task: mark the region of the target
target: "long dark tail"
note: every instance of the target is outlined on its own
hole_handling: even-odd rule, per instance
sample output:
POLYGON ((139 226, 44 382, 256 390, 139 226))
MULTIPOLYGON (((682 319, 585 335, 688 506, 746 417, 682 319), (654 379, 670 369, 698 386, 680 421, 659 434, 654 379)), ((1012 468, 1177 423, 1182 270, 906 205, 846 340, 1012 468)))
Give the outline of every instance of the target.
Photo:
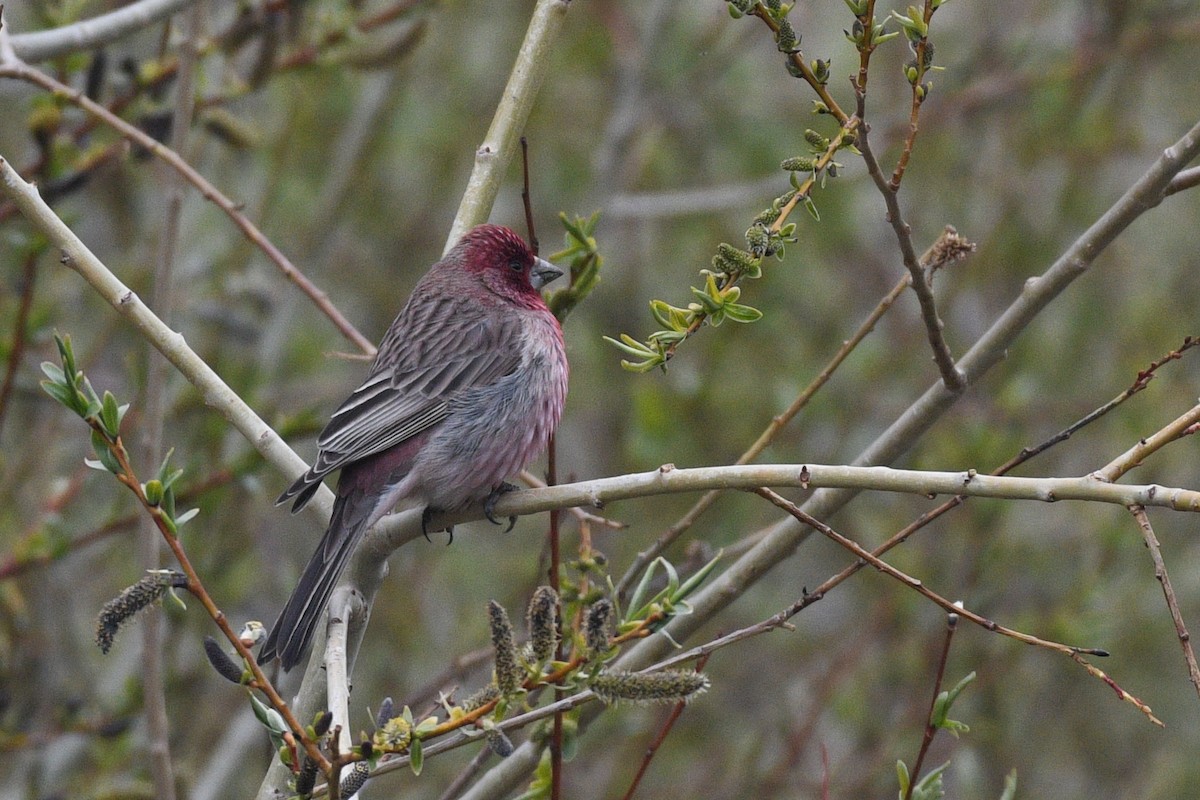
POLYGON ((378 498, 366 496, 361 492, 353 491, 346 495, 337 497, 329 526, 269 634, 258 656, 260 664, 279 656, 283 668, 286 672, 299 663, 310 643, 333 589, 370 518, 378 498))

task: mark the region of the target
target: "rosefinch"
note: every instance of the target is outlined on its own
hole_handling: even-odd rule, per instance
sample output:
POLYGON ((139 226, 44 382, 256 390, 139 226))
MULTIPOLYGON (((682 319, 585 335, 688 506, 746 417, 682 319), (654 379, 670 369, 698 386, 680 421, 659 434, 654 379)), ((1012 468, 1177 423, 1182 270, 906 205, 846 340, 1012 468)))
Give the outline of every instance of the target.
POLYGON ((433 509, 452 510, 486 498, 488 519, 496 496, 514 487, 503 482, 543 451, 561 416, 566 396, 568 369, 560 326, 538 291, 563 271, 534 255, 519 236, 507 228, 482 224, 471 231, 417 283, 406 305, 385 334, 366 381, 342 403, 318 438, 318 452, 313 466, 279 497, 280 504, 294 498, 293 514, 307 503, 328 473, 341 469, 331 523, 265 642, 258 660, 265 662, 279 655, 285 671, 299 663, 335 584, 360 536, 401 501, 426 504, 426 521, 433 509))

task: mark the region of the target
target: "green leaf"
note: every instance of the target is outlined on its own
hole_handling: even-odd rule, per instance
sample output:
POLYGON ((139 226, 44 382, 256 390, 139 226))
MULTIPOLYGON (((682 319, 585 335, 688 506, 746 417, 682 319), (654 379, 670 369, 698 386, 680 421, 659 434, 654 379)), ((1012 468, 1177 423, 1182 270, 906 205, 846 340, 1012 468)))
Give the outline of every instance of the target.
POLYGON ((121 474, 122 470, 120 465, 110 448, 108 442, 100 431, 93 429, 91 433, 91 441, 93 449, 99 460, 103 464, 106 469, 114 474, 121 474))
POLYGON ((176 518, 174 520, 177 527, 180 527, 196 517, 200 512, 199 508, 192 508, 176 518))
POLYGON ((900 789, 899 794, 899 800, 904 800, 908 794, 910 783, 910 776, 907 766, 903 760, 897 760, 896 767, 897 777, 900 789))
POLYGON ((106 390, 103 396, 100 414, 100 422, 106 432, 111 438, 115 439, 119 434, 120 423, 122 415, 115 397, 111 392, 106 390))
POLYGON ((670 597, 672 602, 678 602, 684 599, 703 583, 712 572, 723 554, 723 549, 720 549, 713 558, 685 581, 677 589, 670 597))
POLYGON ((52 362, 45 361, 41 363, 41 368, 44 374, 55 384, 65 384, 66 380, 64 372, 60 367, 52 362))
POLYGON ((815 221, 820 221, 820 215, 814 202, 811 197, 805 196, 802 201, 809 214, 813 217, 815 221))
POLYGON ((627 334, 621 334, 621 341, 619 341, 607 336, 602 337, 604 340, 632 356, 639 358, 656 355, 656 351, 637 341, 627 334))
POLYGON ((732 321, 742 323, 752 323, 762 318, 763 312, 751 306, 733 303, 728 303, 724 308, 724 312, 732 321))
POLYGON ((423 766, 423 748, 421 739, 413 739, 409 747, 410 763, 410 767, 414 775, 420 776, 423 766))
POLYGON ((42 381, 41 385, 44 391, 55 400, 70 410, 76 411, 75 402, 77 396, 75 391, 71 388, 60 383, 56 383, 49 381, 42 381))

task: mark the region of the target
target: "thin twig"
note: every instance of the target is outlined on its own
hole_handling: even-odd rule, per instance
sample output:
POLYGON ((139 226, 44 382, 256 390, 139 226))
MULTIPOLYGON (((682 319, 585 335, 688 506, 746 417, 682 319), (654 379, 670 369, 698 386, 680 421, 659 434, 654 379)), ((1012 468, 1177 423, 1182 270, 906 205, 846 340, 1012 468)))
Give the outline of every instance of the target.
MULTIPOLYGON (((652 760, 682 714, 688 704, 684 699, 675 704, 661 726, 659 732, 647 748, 639 767, 627 791, 623 796, 623 800, 632 800, 643 777, 646 773, 652 760)), ((695 671, 702 672, 711 654, 706 654, 699 659, 695 666, 695 671)))
POLYGON ((0 432, 2 432, 17 372, 23 359, 28 333, 28 323, 34 298, 37 270, 37 260, 43 252, 36 250, 27 255, 24 262, 20 286, 21 296, 13 328, 12 344, 9 349, 8 360, 3 378, 0 382, 0 432))
POLYGON ((863 27, 865 44, 858 47, 860 58, 859 69, 855 84, 856 93, 861 94, 865 96, 868 82, 868 71, 870 59, 876 47, 873 37, 875 0, 868 0, 863 14, 857 18, 863 27))
MULTIPOLYGON (((766 449, 779 433, 809 402, 864 339, 872 332, 879 321, 911 283, 912 277, 906 274, 879 302, 850 338, 845 340, 830 360, 783 412, 775 416, 755 441, 734 463, 739 465, 750 463, 766 449)), ((697 501, 680 519, 661 534, 647 550, 639 552, 618 583, 616 589, 618 597, 623 597, 632 584, 651 562, 693 525, 721 494, 720 490, 710 490, 700 497, 697 501)), ((963 258, 974 249, 974 245, 958 236, 952 227, 947 226, 942 235, 922 256, 921 263, 931 273, 963 258)))
POLYGON ((232 628, 225 615, 215 603, 191 562, 178 536, 172 531, 162 508, 149 502, 142 483, 131 465, 127 451, 120 437, 111 442, 98 420, 88 419, 88 423, 106 442, 110 442, 109 448, 121 470, 114 476, 133 493, 145 511, 151 516, 187 578, 187 589, 200 603, 248 666, 254 678, 250 686, 263 692, 284 721, 295 740, 323 770, 329 770, 329 763, 314 741, 308 737, 287 704, 258 664, 253 653, 232 628))
MULTIPOLYGON (((170 756, 170 725, 167 713, 166 688, 162 665, 161 615, 151 613, 142 627, 142 665, 148 745, 156 796, 164 800, 174 800, 176 795, 174 771, 170 756)), ((151 302, 161 319, 168 325, 172 324, 174 273, 184 189, 183 181, 177 173, 170 172, 164 176, 164 212, 155 266, 151 302)), ((142 436, 140 456, 144 464, 158 464, 162 459, 167 407, 168 364, 158 357, 150 343, 145 341, 146 374, 142 406, 145 411, 138 429, 142 436)), ((198 2, 185 17, 178 78, 168 147, 178 154, 185 151, 194 111, 194 81, 197 61, 196 38, 199 34, 203 6, 198 2)), ((144 517, 140 529, 140 549, 143 569, 156 570, 161 566, 161 537, 152 519, 144 517)))
POLYGON ((1156 578, 1160 583, 1175 629, 1183 651, 1190 681, 1200 696, 1200 668, 1190 641, 1190 635, 1186 626, 1161 553, 1161 548, 1144 507, 1134 505, 1129 509, 1137 522, 1144 541, 1153 561, 1156 578))
POLYGON ((487 221, 508 166, 516 150, 518 139, 528 119, 542 83, 555 59, 550 57, 570 6, 569 0, 538 0, 523 42, 485 138, 475 153, 475 164, 445 245, 446 252, 472 227, 487 221))
POLYGON ((1096 479, 1106 481, 1115 481, 1131 470, 1142 464, 1145 459, 1167 445, 1194 432, 1194 427, 1200 420, 1200 403, 1149 437, 1139 440, 1138 443, 1093 474, 1096 479))
POLYGON ((904 800, 911 800, 913 790, 917 784, 924 761, 937 731, 934 718, 938 698, 940 694, 951 645, 957 627, 958 613, 949 613, 947 617, 947 625, 938 664, 936 670, 934 686, 921 745, 911 773, 911 777, 906 791, 904 800))
POLYGON ((1136 707, 1153 723, 1162 726, 1161 722, 1142 701, 1122 690, 1106 675, 1082 659, 1082 654, 1108 656, 1107 652, 1101 649, 1072 646, 1034 636, 1006 627, 950 601, 929 589, 919 580, 912 577, 876 557, 856 543, 838 533, 827 525, 803 511, 800 507, 769 489, 760 488, 753 491, 790 514, 798 521, 818 531, 879 571, 899 581, 950 613, 955 613, 986 630, 1006 636, 1020 642, 1050 650, 1066 655, 1088 668, 1091 673, 1119 690, 1122 698, 1136 707))
MULTIPOLYGON (((811 67, 805 59, 802 52, 798 50, 786 55, 795 69, 800 72, 802 77, 820 98, 840 125, 845 126, 849 118, 829 92, 827 86, 816 78, 811 67)), ((750 9, 749 14, 758 17, 774 34, 778 34, 780 26, 771 15, 770 11, 760 2, 750 9)))
POLYGON ((921 582, 878 558, 855 542, 841 535, 825 524, 805 512, 798 506, 770 489, 758 488, 754 492, 791 515, 800 522, 818 531, 877 570, 897 580, 933 602, 949 613, 956 613, 984 629, 1007 636, 1023 643, 1045 648, 1064 654, 1081 653, 1104 656, 1108 654, 1102 650, 1072 646, 1044 639, 1003 626, 943 597, 929 589, 921 582))
POLYGON ((47 30, 11 35, 11 45, 17 57, 30 62, 40 62, 73 53, 97 48, 160 22, 197 0, 138 0, 116 10, 67 25, 47 30))
POLYGON ((1163 192, 1164 197, 1169 196, 1174 194, 1200 185, 1200 166, 1181 171, 1175 176, 1163 192))
POLYGON ((324 292, 316 287, 249 219, 236 204, 216 188, 175 151, 119 117, 81 92, 62 83, 23 62, 0 62, 0 76, 25 81, 33 84, 79 107, 115 130, 123 136, 149 151, 173 167, 206 198, 219 207, 247 237, 254 244, 278 267, 285 277, 298 287, 344 336, 365 354, 373 355, 375 351, 373 343, 357 330, 332 303, 324 292))
POLYGON ((1049 448, 1069 438, 1081 429, 1105 415, 1134 395, 1145 389, 1159 368, 1171 361, 1179 359, 1184 352, 1200 344, 1200 337, 1187 336, 1179 348, 1154 361, 1144 370, 1140 371, 1131 385, 1109 401, 1036 446, 1022 449, 1019 454, 992 473, 998 475, 1006 473, 1018 465, 1025 462, 1049 448))
MULTIPOLYGON (((922 37, 915 46, 916 78, 911 83, 912 94, 908 134, 905 139, 904 146, 888 186, 893 194, 898 193, 904 175, 913 150, 918 132, 918 122, 920 110, 927 95, 927 89, 922 85, 926 70, 926 53, 931 46, 926 37, 922 37)), ((935 10, 932 0, 924 0, 923 20, 927 27, 935 10)))
MULTIPOLYGON (((904 264, 910 274, 912 287, 918 299, 933 357, 946 388, 954 393, 961 393, 966 387, 966 380, 961 370, 955 364, 943 334, 944 325, 938 313, 928 272, 922 268, 913 246, 911 230, 903 218, 896 189, 889 185, 872 150, 869 139, 870 126, 865 123, 860 123, 857 143, 870 176, 883 198, 887 209, 887 218, 896 236, 904 264)), ((858 115, 864 114, 865 94, 858 96, 858 115)))

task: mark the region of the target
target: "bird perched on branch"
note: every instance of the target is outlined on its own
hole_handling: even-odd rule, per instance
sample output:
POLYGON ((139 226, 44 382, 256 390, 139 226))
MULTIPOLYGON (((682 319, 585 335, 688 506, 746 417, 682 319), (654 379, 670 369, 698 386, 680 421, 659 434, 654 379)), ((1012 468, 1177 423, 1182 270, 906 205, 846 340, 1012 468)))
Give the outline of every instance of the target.
POLYGON ((560 325, 542 298, 540 288, 563 274, 562 270, 535 256, 517 233, 489 223, 473 229, 418 282, 405 306, 384 336, 366 380, 338 408, 318 438, 314 465, 279 497, 278 504, 294 499, 293 514, 307 504, 327 474, 341 469, 330 524, 258 655, 262 663, 278 656, 285 671, 296 665, 306 650, 336 582, 362 534, 398 504, 426 506, 425 521, 433 510, 452 510, 483 500, 489 520, 496 497, 514 487, 504 482, 541 453, 559 422, 566 397, 568 368, 560 325))

